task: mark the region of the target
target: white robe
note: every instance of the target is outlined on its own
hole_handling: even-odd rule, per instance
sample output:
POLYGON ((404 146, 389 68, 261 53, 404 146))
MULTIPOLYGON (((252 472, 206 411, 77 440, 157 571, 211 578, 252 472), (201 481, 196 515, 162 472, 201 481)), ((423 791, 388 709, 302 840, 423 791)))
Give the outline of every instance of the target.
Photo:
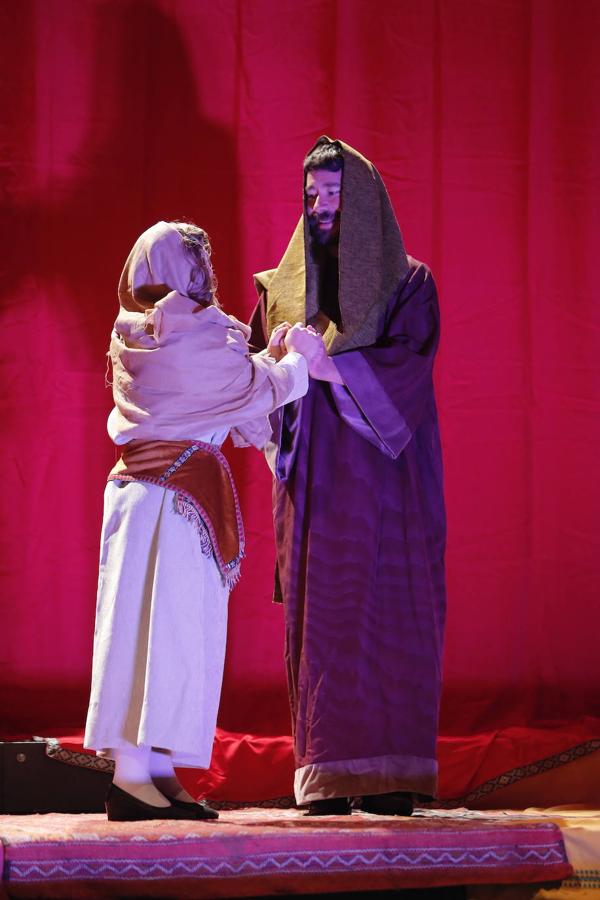
MULTIPOLYGON (((142 482, 111 481, 106 486, 102 530, 91 694, 83 746, 109 757, 123 744, 143 745, 170 750, 175 765, 208 768, 211 757, 223 674, 226 640, 228 593, 213 557, 203 556, 197 531, 174 507, 174 491, 142 482)), ((289 402, 305 394, 307 382, 306 363, 294 352, 283 361, 292 379, 289 402)), ((220 446, 229 431, 221 429, 195 439, 220 446)), ((112 418, 108 420, 112 439, 119 445, 124 441, 112 418)))
POLYGON ((226 637, 228 593, 213 558, 203 557, 197 533, 188 521, 174 511, 174 491, 139 482, 109 482, 106 487, 102 536, 91 695, 84 745, 107 755, 125 743, 170 749, 176 765, 209 767, 222 679, 226 637))

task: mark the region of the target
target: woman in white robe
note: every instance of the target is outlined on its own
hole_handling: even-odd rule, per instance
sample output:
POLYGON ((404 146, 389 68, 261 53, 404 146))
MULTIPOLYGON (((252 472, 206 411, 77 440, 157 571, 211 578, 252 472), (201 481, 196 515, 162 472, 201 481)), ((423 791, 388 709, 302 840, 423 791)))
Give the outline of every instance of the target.
MULTIPOLYGON (((239 554, 225 566, 209 517, 183 515, 181 501, 188 494, 147 473, 127 475, 127 467, 115 467, 106 488, 101 545, 92 684, 84 746, 115 759, 115 777, 107 799, 108 819, 183 818, 217 818, 217 813, 188 795, 177 780, 173 765, 206 767, 210 764, 223 673, 229 590, 243 555, 243 529, 239 521, 239 554)), ((281 356, 280 340, 287 327, 275 332, 266 353, 254 355, 248 351, 249 328, 223 312, 215 299, 209 240, 203 230, 189 224, 160 222, 141 235, 126 262, 119 286, 120 311, 111 338, 114 407, 107 422, 111 439, 126 452, 130 448, 156 453, 172 446, 189 448, 171 470, 199 448, 229 470, 218 450, 230 431, 235 444, 263 447, 269 436, 268 413, 305 394, 308 386, 307 360, 292 349, 281 356)), ((306 357, 317 351, 320 338, 304 333, 301 343, 306 357)), ((287 336, 287 348, 293 347, 293 334, 287 336)))

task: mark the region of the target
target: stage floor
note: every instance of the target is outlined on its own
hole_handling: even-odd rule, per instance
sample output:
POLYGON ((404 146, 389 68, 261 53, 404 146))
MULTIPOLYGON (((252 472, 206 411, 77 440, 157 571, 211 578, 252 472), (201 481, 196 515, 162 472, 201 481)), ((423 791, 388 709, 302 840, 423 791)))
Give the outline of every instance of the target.
MULTIPOLYGON (((0 817, 0 837, 3 845, 3 897, 77 898, 118 897, 258 897, 279 894, 306 894, 436 888, 464 885, 524 886, 568 889, 597 888, 600 899, 600 814, 589 810, 512 811, 418 810, 412 818, 379 817, 355 812, 349 817, 307 818, 301 810, 251 809, 222 812, 218 822, 183 822, 108 823, 103 814, 78 815, 56 814, 0 817)), ((540 896, 564 896, 568 894, 541 891, 540 896)))

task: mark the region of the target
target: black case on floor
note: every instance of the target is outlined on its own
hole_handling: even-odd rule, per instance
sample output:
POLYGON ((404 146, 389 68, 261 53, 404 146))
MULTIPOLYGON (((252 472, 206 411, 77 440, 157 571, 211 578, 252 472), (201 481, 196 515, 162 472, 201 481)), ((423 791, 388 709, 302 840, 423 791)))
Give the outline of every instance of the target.
POLYGON ((112 779, 110 774, 63 763, 46 756, 46 741, 16 741, 12 742, 0 742, 0 813, 22 814, 55 812, 78 813, 103 812, 105 796, 112 779))

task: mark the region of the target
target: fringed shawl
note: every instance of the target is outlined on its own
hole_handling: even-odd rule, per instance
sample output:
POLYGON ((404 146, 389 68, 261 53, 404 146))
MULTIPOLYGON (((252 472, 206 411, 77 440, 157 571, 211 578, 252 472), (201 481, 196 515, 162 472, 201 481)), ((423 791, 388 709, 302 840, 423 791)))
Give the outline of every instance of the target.
POLYGON ((202 551, 207 556, 213 555, 225 584, 231 589, 239 578, 245 543, 242 519, 235 484, 227 461, 216 446, 199 442, 163 441, 132 441, 122 448, 120 457, 107 480, 140 481, 160 486, 174 492, 174 510, 190 521, 199 534, 202 551))
POLYGON ((241 445, 250 443, 262 449, 271 432, 267 415, 287 398, 294 378, 290 370, 266 356, 250 355, 247 342, 250 332, 248 327, 216 306, 203 307, 186 295, 194 262, 188 255, 178 231, 171 223, 160 222, 142 234, 128 257, 119 285, 120 311, 114 326, 109 353, 113 369, 113 394, 115 407, 109 419, 109 433, 121 443, 134 439, 191 439, 219 429, 231 428, 234 442, 241 445), (147 298, 154 295, 154 303, 147 298))

